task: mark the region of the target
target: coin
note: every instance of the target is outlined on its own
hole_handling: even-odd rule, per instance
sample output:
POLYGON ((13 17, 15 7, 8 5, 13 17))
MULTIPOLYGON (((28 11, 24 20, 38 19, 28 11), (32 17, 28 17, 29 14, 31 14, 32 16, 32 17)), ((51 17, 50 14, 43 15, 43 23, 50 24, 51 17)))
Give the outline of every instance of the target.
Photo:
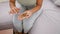
POLYGON ((27 14, 28 13, 26 13, 25 13, 20 16, 24 18, 27 14))

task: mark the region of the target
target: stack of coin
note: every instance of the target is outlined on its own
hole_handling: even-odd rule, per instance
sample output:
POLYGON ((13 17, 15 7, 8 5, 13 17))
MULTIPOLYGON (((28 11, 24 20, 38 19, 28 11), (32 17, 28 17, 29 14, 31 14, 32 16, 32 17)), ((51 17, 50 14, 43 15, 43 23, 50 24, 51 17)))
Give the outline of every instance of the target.
POLYGON ((25 18, 25 17, 27 13, 25 13, 21 15, 21 18, 25 18))

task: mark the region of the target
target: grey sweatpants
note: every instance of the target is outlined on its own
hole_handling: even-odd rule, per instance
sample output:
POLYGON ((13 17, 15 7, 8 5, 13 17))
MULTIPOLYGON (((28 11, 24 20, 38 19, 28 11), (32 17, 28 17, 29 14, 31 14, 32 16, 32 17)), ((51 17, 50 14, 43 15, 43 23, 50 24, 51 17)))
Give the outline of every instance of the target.
MULTIPOLYGON (((22 32, 23 28, 24 29, 24 33, 27 33, 32 27, 34 22, 37 18, 42 12, 43 11, 39 10, 37 12, 33 14, 30 18, 26 19, 25 19, 22 21, 18 20, 17 18, 19 14, 15 14, 13 17, 13 23, 14 27, 18 32, 22 32)), ((22 13, 27 9, 25 8, 30 9, 31 9, 35 6, 21 6, 20 4, 16 6, 19 7, 20 7, 20 11, 18 12, 22 13)))

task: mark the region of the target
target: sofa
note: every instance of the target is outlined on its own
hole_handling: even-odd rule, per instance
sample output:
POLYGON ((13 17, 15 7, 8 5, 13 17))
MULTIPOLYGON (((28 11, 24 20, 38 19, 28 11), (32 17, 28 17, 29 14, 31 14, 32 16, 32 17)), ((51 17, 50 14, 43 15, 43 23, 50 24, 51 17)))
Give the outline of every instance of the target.
MULTIPOLYGON (((13 17, 13 15, 9 15, 9 10, 10 10, 10 7, 9 7, 9 2, 7 1, 6 2, 2 2, 0 3, 0 30, 9 29, 13 28, 13 21, 12 21, 13 18, 12 17, 13 17)), ((48 8, 51 8, 51 9, 56 9, 57 11, 60 11, 60 8, 59 7, 57 8, 57 6, 55 6, 55 4, 53 2, 47 1, 43 3, 46 4, 44 5, 45 7, 44 8, 48 9, 48 8), (49 7, 51 5, 52 7, 49 7), (45 5, 47 5, 47 6, 45 6, 45 5), (48 2, 48 3, 47 3, 48 2), (47 8, 46 7, 47 7, 47 8)), ((33 34, 33 33, 36 34, 36 33, 32 32, 34 30, 34 28, 30 31, 30 34, 33 34)), ((38 27, 39 22, 38 24, 34 25, 34 27, 36 26, 36 27, 38 27)), ((46 34, 47 32, 44 33, 43 34, 46 34)), ((39 34, 38 32, 37 34, 39 34)), ((39 21, 39 20, 36 20, 39 21)), ((48 25, 47 26, 48 26, 48 25)), ((42 27, 42 26, 41 26, 42 27)))
POLYGON ((13 24, 12 26, 12 17, 13 16, 9 15, 9 10, 10 10, 9 6, 9 2, 7 1, 3 2, 0 2, 0 30, 12 28, 13 24))

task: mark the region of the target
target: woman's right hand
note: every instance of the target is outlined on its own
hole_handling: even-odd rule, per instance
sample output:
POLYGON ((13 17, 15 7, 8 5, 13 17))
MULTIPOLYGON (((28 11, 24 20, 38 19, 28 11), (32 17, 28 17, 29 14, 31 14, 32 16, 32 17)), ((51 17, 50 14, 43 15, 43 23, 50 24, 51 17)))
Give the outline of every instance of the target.
POLYGON ((10 14, 17 14, 19 12, 20 8, 14 7, 12 7, 9 13, 10 14))

